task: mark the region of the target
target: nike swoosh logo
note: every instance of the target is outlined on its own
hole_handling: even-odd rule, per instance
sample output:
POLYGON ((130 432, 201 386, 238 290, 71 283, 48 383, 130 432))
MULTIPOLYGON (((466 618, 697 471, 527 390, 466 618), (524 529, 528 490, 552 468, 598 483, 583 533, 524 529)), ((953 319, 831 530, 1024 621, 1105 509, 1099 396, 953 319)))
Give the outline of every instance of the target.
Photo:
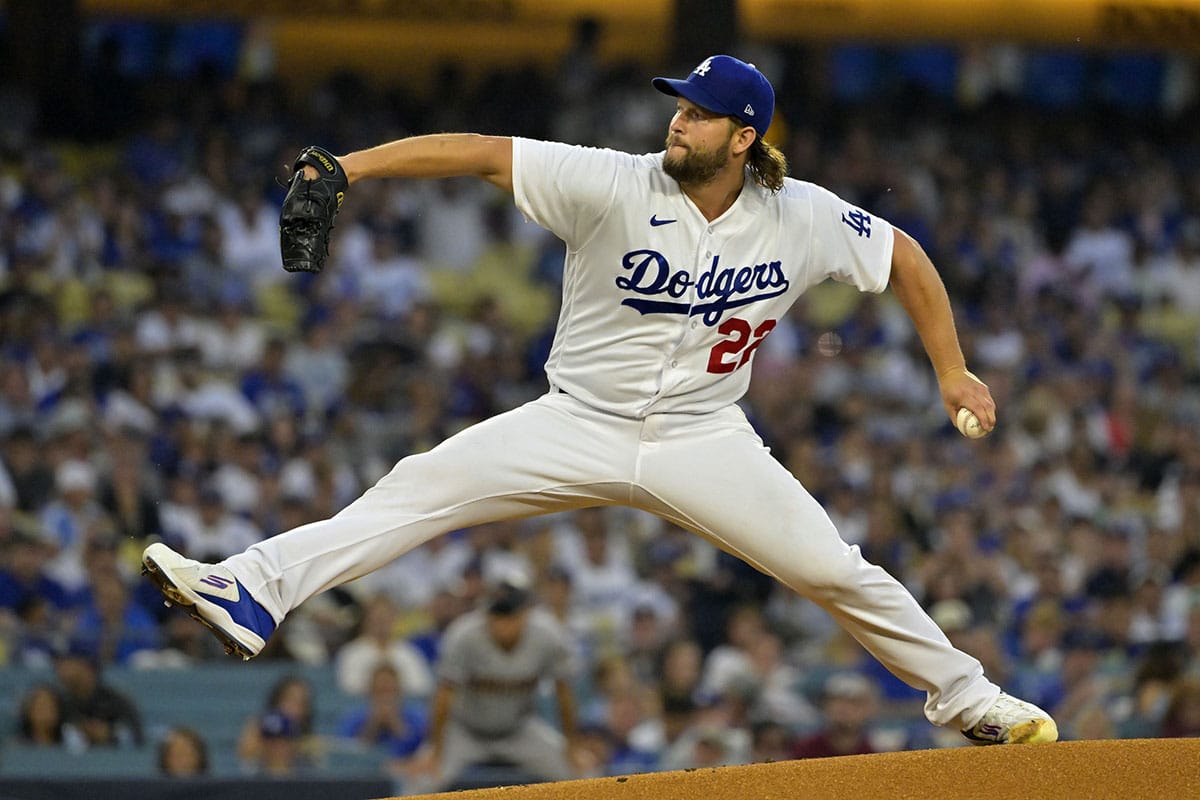
POLYGON ((650 219, 650 226, 655 227, 673 223, 677 221, 676 219, 658 219, 655 214, 650 219))

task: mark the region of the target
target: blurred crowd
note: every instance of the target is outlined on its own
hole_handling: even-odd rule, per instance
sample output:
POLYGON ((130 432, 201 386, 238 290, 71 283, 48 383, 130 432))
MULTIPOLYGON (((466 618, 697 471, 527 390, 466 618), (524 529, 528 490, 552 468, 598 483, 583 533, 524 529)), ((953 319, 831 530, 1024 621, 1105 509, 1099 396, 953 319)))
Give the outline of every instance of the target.
MULTIPOLYGON (((176 668, 223 657, 204 629, 162 602, 137 572, 140 550, 157 538, 200 560, 217 560, 276 533, 336 513, 405 456, 541 393, 560 287, 561 242, 521 218, 505 195, 467 181, 359 183, 338 218, 330 262, 321 275, 289 275, 279 268, 277 214, 288 163, 309 142, 343 152, 407 134, 456 129, 536 136, 642 151, 658 150, 671 110, 640 67, 602 64, 585 38, 553 80, 532 70, 497 73, 474 85, 448 66, 426 95, 381 88, 348 74, 301 93, 269 73, 112 84, 127 104, 122 127, 88 141, 47 144, 8 122, 0 171, 0 663, 47 673, 8 735, 30 742, 139 743, 136 699, 101 693, 103 668, 176 668)), ((781 93, 774 132, 797 177, 821 184, 910 232, 927 249, 948 285, 970 367, 992 388, 1000 424, 988 439, 968 443, 948 423, 920 343, 895 302, 830 283, 809 292, 757 351, 746 411, 774 453, 826 507, 844 537, 904 582, 958 645, 981 659, 994 682, 1054 713, 1065 738, 1200 735, 1200 150, 1194 89, 1146 113, 1092 104, 1066 116, 1025 101, 1010 81, 1012 53, 964 57, 951 96, 899 81, 862 100, 842 100, 819 79, 819 51, 752 48, 781 93)), ((261 658, 334 665, 341 689, 364 698, 364 709, 341 730, 314 731, 304 712, 274 701, 247 723, 242 755, 269 773, 302 757, 304 736, 363 737, 403 761, 420 744, 442 630, 478 600, 491 576, 516 567, 534 576, 540 603, 567 627, 577 652, 582 732, 599 774, 960 744, 922 721, 921 696, 888 675, 816 608, 690 534, 640 513, 606 508, 448 533, 368 577, 315 598, 287 619, 261 658)), ((187 728, 163 739, 164 761, 204 764, 203 740, 187 728)))

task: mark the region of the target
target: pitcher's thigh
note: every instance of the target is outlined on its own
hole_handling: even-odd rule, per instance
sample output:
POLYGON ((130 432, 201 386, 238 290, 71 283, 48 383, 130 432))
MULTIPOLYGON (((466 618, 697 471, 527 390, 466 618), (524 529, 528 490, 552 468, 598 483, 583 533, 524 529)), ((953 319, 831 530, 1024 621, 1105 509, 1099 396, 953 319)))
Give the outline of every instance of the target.
POLYGON ((827 513, 794 476, 772 456, 752 432, 735 430, 716 435, 699 437, 666 445, 643 459, 640 485, 651 497, 645 501, 645 508, 701 535, 803 594, 844 584, 861 565, 861 555, 842 540, 827 513))
POLYGON ((480 423, 454 435, 426 453, 406 457, 357 501, 346 508, 343 514, 374 513, 384 510, 403 516, 453 518, 454 527, 611 501, 612 486, 618 483, 621 432, 607 429, 594 420, 575 416, 551 395, 480 423))

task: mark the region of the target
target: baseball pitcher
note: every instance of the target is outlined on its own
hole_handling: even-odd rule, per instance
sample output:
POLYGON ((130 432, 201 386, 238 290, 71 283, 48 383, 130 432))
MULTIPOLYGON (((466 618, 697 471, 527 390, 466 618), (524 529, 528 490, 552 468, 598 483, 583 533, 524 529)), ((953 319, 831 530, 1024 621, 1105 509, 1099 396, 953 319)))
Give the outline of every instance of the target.
POLYGON ((831 277, 871 293, 890 288, 911 319, 934 369, 947 415, 969 408, 986 432, 996 424, 996 407, 987 387, 967 370, 946 291, 930 259, 907 234, 818 186, 787 177, 784 156, 764 140, 774 109, 774 90, 760 70, 731 56, 708 57, 683 79, 655 78, 653 86, 676 100, 662 152, 640 155, 517 138, 456 134, 411 137, 339 157, 315 147, 300 155, 281 217, 281 249, 288 270, 320 270, 340 200, 359 180, 475 176, 512 194, 519 210, 566 242, 561 315, 546 369, 550 390, 541 398, 467 429, 428 452, 403 459, 372 488, 334 517, 279 534, 217 564, 196 563, 157 543, 145 550, 144 569, 166 596, 211 628, 232 653, 252 658, 289 611, 319 592, 364 575, 437 535, 489 521, 599 505, 623 504, 650 511, 707 539, 820 605, 895 675, 926 693, 925 715, 933 724, 956 727, 977 743, 1053 742, 1058 730, 1047 712, 1001 692, 972 656, 957 650, 901 584, 842 540, 822 507, 767 450, 736 403, 748 388, 755 351, 805 289, 831 277))

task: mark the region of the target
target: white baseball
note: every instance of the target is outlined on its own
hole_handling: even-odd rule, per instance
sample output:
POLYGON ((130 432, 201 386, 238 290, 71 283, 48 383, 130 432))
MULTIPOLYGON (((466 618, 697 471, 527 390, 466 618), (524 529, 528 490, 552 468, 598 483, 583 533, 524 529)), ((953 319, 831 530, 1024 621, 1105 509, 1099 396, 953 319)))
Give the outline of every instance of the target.
POLYGON ((976 439, 981 438, 987 434, 976 415, 964 406, 958 410, 956 421, 956 425, 960 433, 967 438, 976 439))

